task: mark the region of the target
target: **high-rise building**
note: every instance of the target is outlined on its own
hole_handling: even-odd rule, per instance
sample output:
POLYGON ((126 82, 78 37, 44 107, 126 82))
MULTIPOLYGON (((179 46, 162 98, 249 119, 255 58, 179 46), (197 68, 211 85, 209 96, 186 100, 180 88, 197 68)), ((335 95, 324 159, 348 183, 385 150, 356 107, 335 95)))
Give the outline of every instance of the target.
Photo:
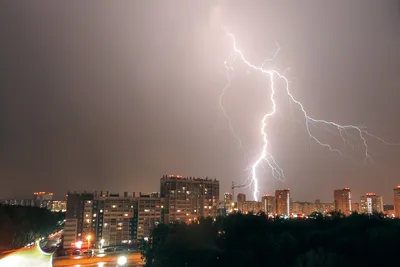
POLYGON ((230 211, 233 209, 233 197, 231 193, 224 193, 224 196, 223 205, 225 209, 225 210, 230 211))
POLYGON ((334 198, 335 210, 343 213, 346 215, 350 215, 352 211, 351 200, 351 192, 350 188, 343 188, 345 189, 340 189, 334 190, 334 198))
POLYGON ((158 192, 145 195, 140 193, 137 197, 134 192, 130 195, 125 191, 123 195, 117 194, 109 194, 108 191, 105 193, 69 193, 67 199, 66 230, 64 240, 64 246, 68 248, 72 246, 77 241, 82 241, 84 247, 91 243, 91 247, 96 247, 101 244, 103 246, 110 246, 119 245, 136 242, 142 238, 148 236, 155 225, 164 221, 164 211, 163 200, 158 192))
POLYGON ((275 191, 276 207, 276 213, 279 215, 283 215, 290 216, 290 190, 288 189, 285 189, 281 190, 277 190, 275 191))
POLYGON ((361 213, 370 214, 383 212, 383 200, 382 196, 378 196, 374 193, 366 193, 366 195, 361 197, 360 206, 360 211, 361 213))
POLYGON ((94 197, 94 194, 85 192, 81 193, 75 192, 69 192, 67 195, 67 203, 66 220, 65 225, 68 226, 68 231, 64 233, 64 247, 67 248, 72 247, 76 241, 81 241, 87 232, 93 230, 90 228, 86 228, 88 225, 86 219, 89 218, 89 214, 91 219, 93 215, 89 213, 90 208, 88 201, 93 201, 94 197), (76 229, 73 231, 71 230, 76 229))
POLYGON ((246 195, 242 193, 238 193, 240 194, 237 194, 237 202, 245 202, 246 200, 246 195))
POLYGON ((135 199, 135 206, 137 206, 137 217, 135 213, 136 211, 134 208, 134 214, 133 219, 137 218, 137 226, 132 222, 133 229, 131 229, 132 235, 132 239, 140 240, 144 237, 148 237, 154 227, 160 223, 164 223, 164 199, 160 198, 158 194, 152 194, 144 195, 140 193, 139 198, 135 199), (135 235, 134 230, 137 230, 137 235, 135 235))
POLYGON ((186 177, 174 175, 164 175, 160 180, 160 192, 161 196, 164 200, 165 215, 166 221, 181 221, 188 222, 199 217, 217 216, 219 197, 219 182, 215 179, 190 177, 186 177))
POLYGON ((128 243, 132 240, 131 235, 131 221, 134 216, 134 207, 133 203, 132 198, 127 196, 128 195, 121 196, 118 194, 110 194, 104 198, 103 224, 101 237, 104 241, 104 246, 119 245, 128 243))
POLYGON ((397 187, 393 189, 394 195, 394 211, 395 217, 400 218, 400 185, 398 186, 397 187))
POLYGON ((79 240, 77 240, 78 224, 78 219, 71 218, 67 218, 64 225, 63 236, 64 236, 63 241, 63 247, 67 249, 73 247, 74 247, 75 242, 79 240))
POLYGON ((276 207, 275 209, 276 202, 275 197, 267 194, 262 197, 262 211, 263 211, 267 214, 274 214, 276 207))

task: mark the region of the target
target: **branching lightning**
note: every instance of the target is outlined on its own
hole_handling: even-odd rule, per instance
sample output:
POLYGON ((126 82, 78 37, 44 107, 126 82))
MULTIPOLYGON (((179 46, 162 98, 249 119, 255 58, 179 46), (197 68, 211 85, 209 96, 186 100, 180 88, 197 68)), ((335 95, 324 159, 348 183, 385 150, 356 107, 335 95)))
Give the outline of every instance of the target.
POLYGON ((259 190, 259 182, 258 175, 259 167, 264 168, 263 163, 268 165, 274 178, 282 181, 286 180, 283 170, 278 164, 269 149, 269 141, 267 131, 268 121, 277 112, 277 103, 275 98, 276 90, 276 81, 280 80, 284 82, 284 91, 292 103, 298 106, 304 118, 304 124, 306 132, 311 140, 315 143, 323 147, 332 152, 344 157, 344 153, 330 144, 322 141, 313 134, 310 128, 311 124, 319 126, 327 126, 338 133, 345 146, 355 147, 350 143, 349 136, 356 136, 363 144, 364 163, 373 162, 369 152, 367 138, 374 138, 387 145, 394 145, 385 141, 381 138, 368 132, 364 129, 355 125, 343 125, 330 121, 320 119, 316 119, 310 116, 306 111, 304 107, 292 94, 289 87, 289 80, 284 76, 284 72, 282 73, 274 69, 269 69, 265 68, 264 64, 275 59, 280 49, 279 44, 275 55, 270 59, 266 60, 259 66, 254 65, 244 56, 243 52, 239 49, 234 34, 227 33, 233 44, 233 52, 225 63, 226 73, 228 78, 228 82, 224 88, 219 100, 220 105, 224 115, 227 118, 232 135, 239 141, 241 147, 243 143, 235 132, 230 119, 223 106, 223 98, 231 84, 231 75, 234 71, 232 65, 238 58, 248 67, 268 77, 270 85, 268 89, 270 92, 270 99, 272 106, 271 110, 262 117, 261 122, 260 133, 262 137, 263 143, 260 153, 256 160, 249 168, 250 173, 248 179, 246 179, 245 184, 253 187, 253 196, 254 200, 258 200, 259 190))

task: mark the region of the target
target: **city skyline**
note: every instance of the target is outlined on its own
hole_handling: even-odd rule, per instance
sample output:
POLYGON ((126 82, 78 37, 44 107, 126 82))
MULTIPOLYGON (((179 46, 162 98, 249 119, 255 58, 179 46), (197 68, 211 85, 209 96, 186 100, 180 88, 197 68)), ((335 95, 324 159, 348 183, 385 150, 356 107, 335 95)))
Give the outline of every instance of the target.
MULTIPOLYGON (((290 195, 289 199, 293 202, 312 203, 325 203, 331 203, 335 208, 340 210, 344 209, 347 215, 356 210, 367 210, 367 206, 362 207, 362 202, 367 200, 367 198, 371 197, 380 199, 380 205, 395 205, 399 190, 400 184, 392 188, 392 196, 384 201, 381 195, 371 191, 365 192, 358 196, 354 196, 352 189, 347 187, 333 189, 332 194, 332 198, 327 197, 311 199, 298 199, 292 197, 292 191, 288 188, 278 188, 271 194, 269 193, 261 194, 259 199, 255 200, 258 202, 264 202, 265 197, 271 197, 278 192, 290 191, 290 195), (358 206, 355 210, 351 207, 354 203, 358 206), (348 192, 343 195, 343 192, 348 192)), ((69 193, 98 194, 111 194, 135 197, 135 192, 138 192, 138 196, 143 195, 162 194, 163 188, 161 187, 159 191, 155 189, 151 191, 138 191, 134 190, 114 191, 103 189, 96 189, 70 190, 68 191, 60 197, 53 197, 54 193, 49 191, 47 192, 42 191, 38 192, 34 192, 29 196, 20 197, 16 196, 9 198, 0 198, 0 201, 5 202, 7 204, 29 206, 33 206, 37 205, 37 198, 41 196, 40 201, 50 200, 55 202, 57 207, 60 201, 65 201, 67 198, 69 193), (46 197, 42 199, 42 196, 49 196, 50 198, 46 197)), ((230 202, 254 202, 254 200, 249 199, 247 194, 242 192, 226 191, 224 192, 219 190, 219 181, 214 178, 176 175, 166 174, 168 175, 162 175, 161 181, 171 177, 178 180, 205 180, 210 182, 214 180, 218 182, 218 194, 219 201, 230 202)), ((381 206, 378 210, 384 210, 381 206)))
MULTIPOLYGON (((277 41, 281 50, 274 67, 287 72, 295 97, 305 104, 313 117, 324 118, 343 124, 357 124, 390 142, 400 142, 400 128, 396 123, 400 108, 397 102, 400 97, 398 75, 400 52, 398 1, 344 1, 315 4, 307 1, 291 4, 266 2, 252 5, 238 2, 188 4, 184 1, 161 3, 150 1, 120 5, 99 4, 94 7, 88 4, 26 3, 24 8, 14 3, 4 4, 6 27, 1 29, 4 42, 0 55, 6 65, 2 87, 0 120, 3 128, 0 138, 0 176, 6 183, 0 190, 0 199, 30 195, 32 190, 53 191, 57 198, 72 189, 105 188, 113 192, 134 191, 150 192, 157 188, 160 175, 166 173, 215 177, 220 181, 220 192, 230 192, 230 183, 242 184, 249 175, 245 171, 260 152, 260 140, 257 126, 262 115, 271 108, 268 97, 261 88, 265 87, 265 79, 239 65, 224 104, 243 140, 243 149, 239 148, 219 107, 218 100, 226 81, 224 61, 228 58, 232 43, 221 28, 221 23, 240 40, 240 47, 252 61, 259 62, 275 53, 277 41)), ((271 126, 270 137, 273 141, 272 149, 286 175, 285 183, 274 180, 269 172, 261 173, 260 196, 274 193, 276 189, 290 188, 294 199, 310 201, 317 199, 331 201, 333 189, 349 187, 357 200, 367 192, 375 192, 386 201, 392 198, 392 189, 400 183, 397 167, 400 149, 373 141, 369 147, 374 163, 365 165, 359 154, 362 145, 354 140, 354 155, 350 148, 351 157, 342 158, 311 143, 303 128, 297 124, 295 114, 290 107, 280 110, 271 126)), ((337 135, 317 131, 318 137, 325 138, 339 148, 344 144, 335 142, 337 135)), ((252 190, 236 189, 249 196, 252 190)))

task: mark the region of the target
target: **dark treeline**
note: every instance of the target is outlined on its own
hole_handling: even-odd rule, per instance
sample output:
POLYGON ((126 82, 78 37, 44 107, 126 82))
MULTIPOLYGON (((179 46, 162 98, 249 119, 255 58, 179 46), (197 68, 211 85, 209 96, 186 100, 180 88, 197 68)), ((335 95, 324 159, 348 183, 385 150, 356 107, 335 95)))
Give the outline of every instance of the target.
POLYGON ((196 267, 213 266, 217 267, 254 266, 292 267, 377 266, 397 266, 398 243, 400 239, 400 220, 386 219, 379 215, 368 216, 356 214, 346 217, 334 213, 331 217, 325 217, 315 214, 314 219, 302 220, 268 220, 264 214, 254 215, 247 215, 237 214, 218 218, 214 221, 210 218, 202 219, 190 225, 182 224, 159 225, 155 228, 149 241, 142 244, 142 252, 147 261, 145 266, 152 267, 196 267))
POLYGON ((54 213, 44 208, 30 207, 18 206, 0 205, 0 249, 8 249, 21 247, 41 236, 45 236, 53 231, 57 228, 57 222, 64 219, 64 213, 54 213))

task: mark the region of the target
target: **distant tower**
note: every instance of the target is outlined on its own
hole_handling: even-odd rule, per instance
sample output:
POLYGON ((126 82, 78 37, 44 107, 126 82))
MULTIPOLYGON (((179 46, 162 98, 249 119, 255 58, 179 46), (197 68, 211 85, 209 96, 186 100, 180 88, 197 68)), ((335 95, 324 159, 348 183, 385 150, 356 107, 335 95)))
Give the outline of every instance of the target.
POLYGON ((233 197, 231 193, 224 193, 224 202, 223 200, 224 207, 225 209, 230 210, 232 209, 233 197))
POLYGON ((400 218, 400 185, 398 186, 397 187, 393 189, 394 193, 394 205, 395 217, 400 218))
POLYGON ((242 193, 239 193, 237 196, 237 202, 245 202, 246 200, 246 195, 242 193))
POLYGON ((275 197, 270 195, 264 195, 262 198, 262 210, 267 214, 274 214, 275 212, 275 206, 276 204, 275 197))
POLYGON ((290 190, 288 189, 285 189, 281 190, 277 190, 275 191, 276 207, 276 213, 279 215, 283 215, 290 216, 290 190))
POLYGON ((360 209, 361 213, 370 214, 383 212, 383 198, 380 196, 378 196, 374 193, 366 193, 366 195, 361 197, 361 200, 360 205, 361 203, 360 209))
POLYGON ((334 202, 335 210, 343 213, 346 215, 350 215, 352 211, 351 200, 351 192, 350 188, 343 188, 345 189, 340 189, 334 190, 334 202))

